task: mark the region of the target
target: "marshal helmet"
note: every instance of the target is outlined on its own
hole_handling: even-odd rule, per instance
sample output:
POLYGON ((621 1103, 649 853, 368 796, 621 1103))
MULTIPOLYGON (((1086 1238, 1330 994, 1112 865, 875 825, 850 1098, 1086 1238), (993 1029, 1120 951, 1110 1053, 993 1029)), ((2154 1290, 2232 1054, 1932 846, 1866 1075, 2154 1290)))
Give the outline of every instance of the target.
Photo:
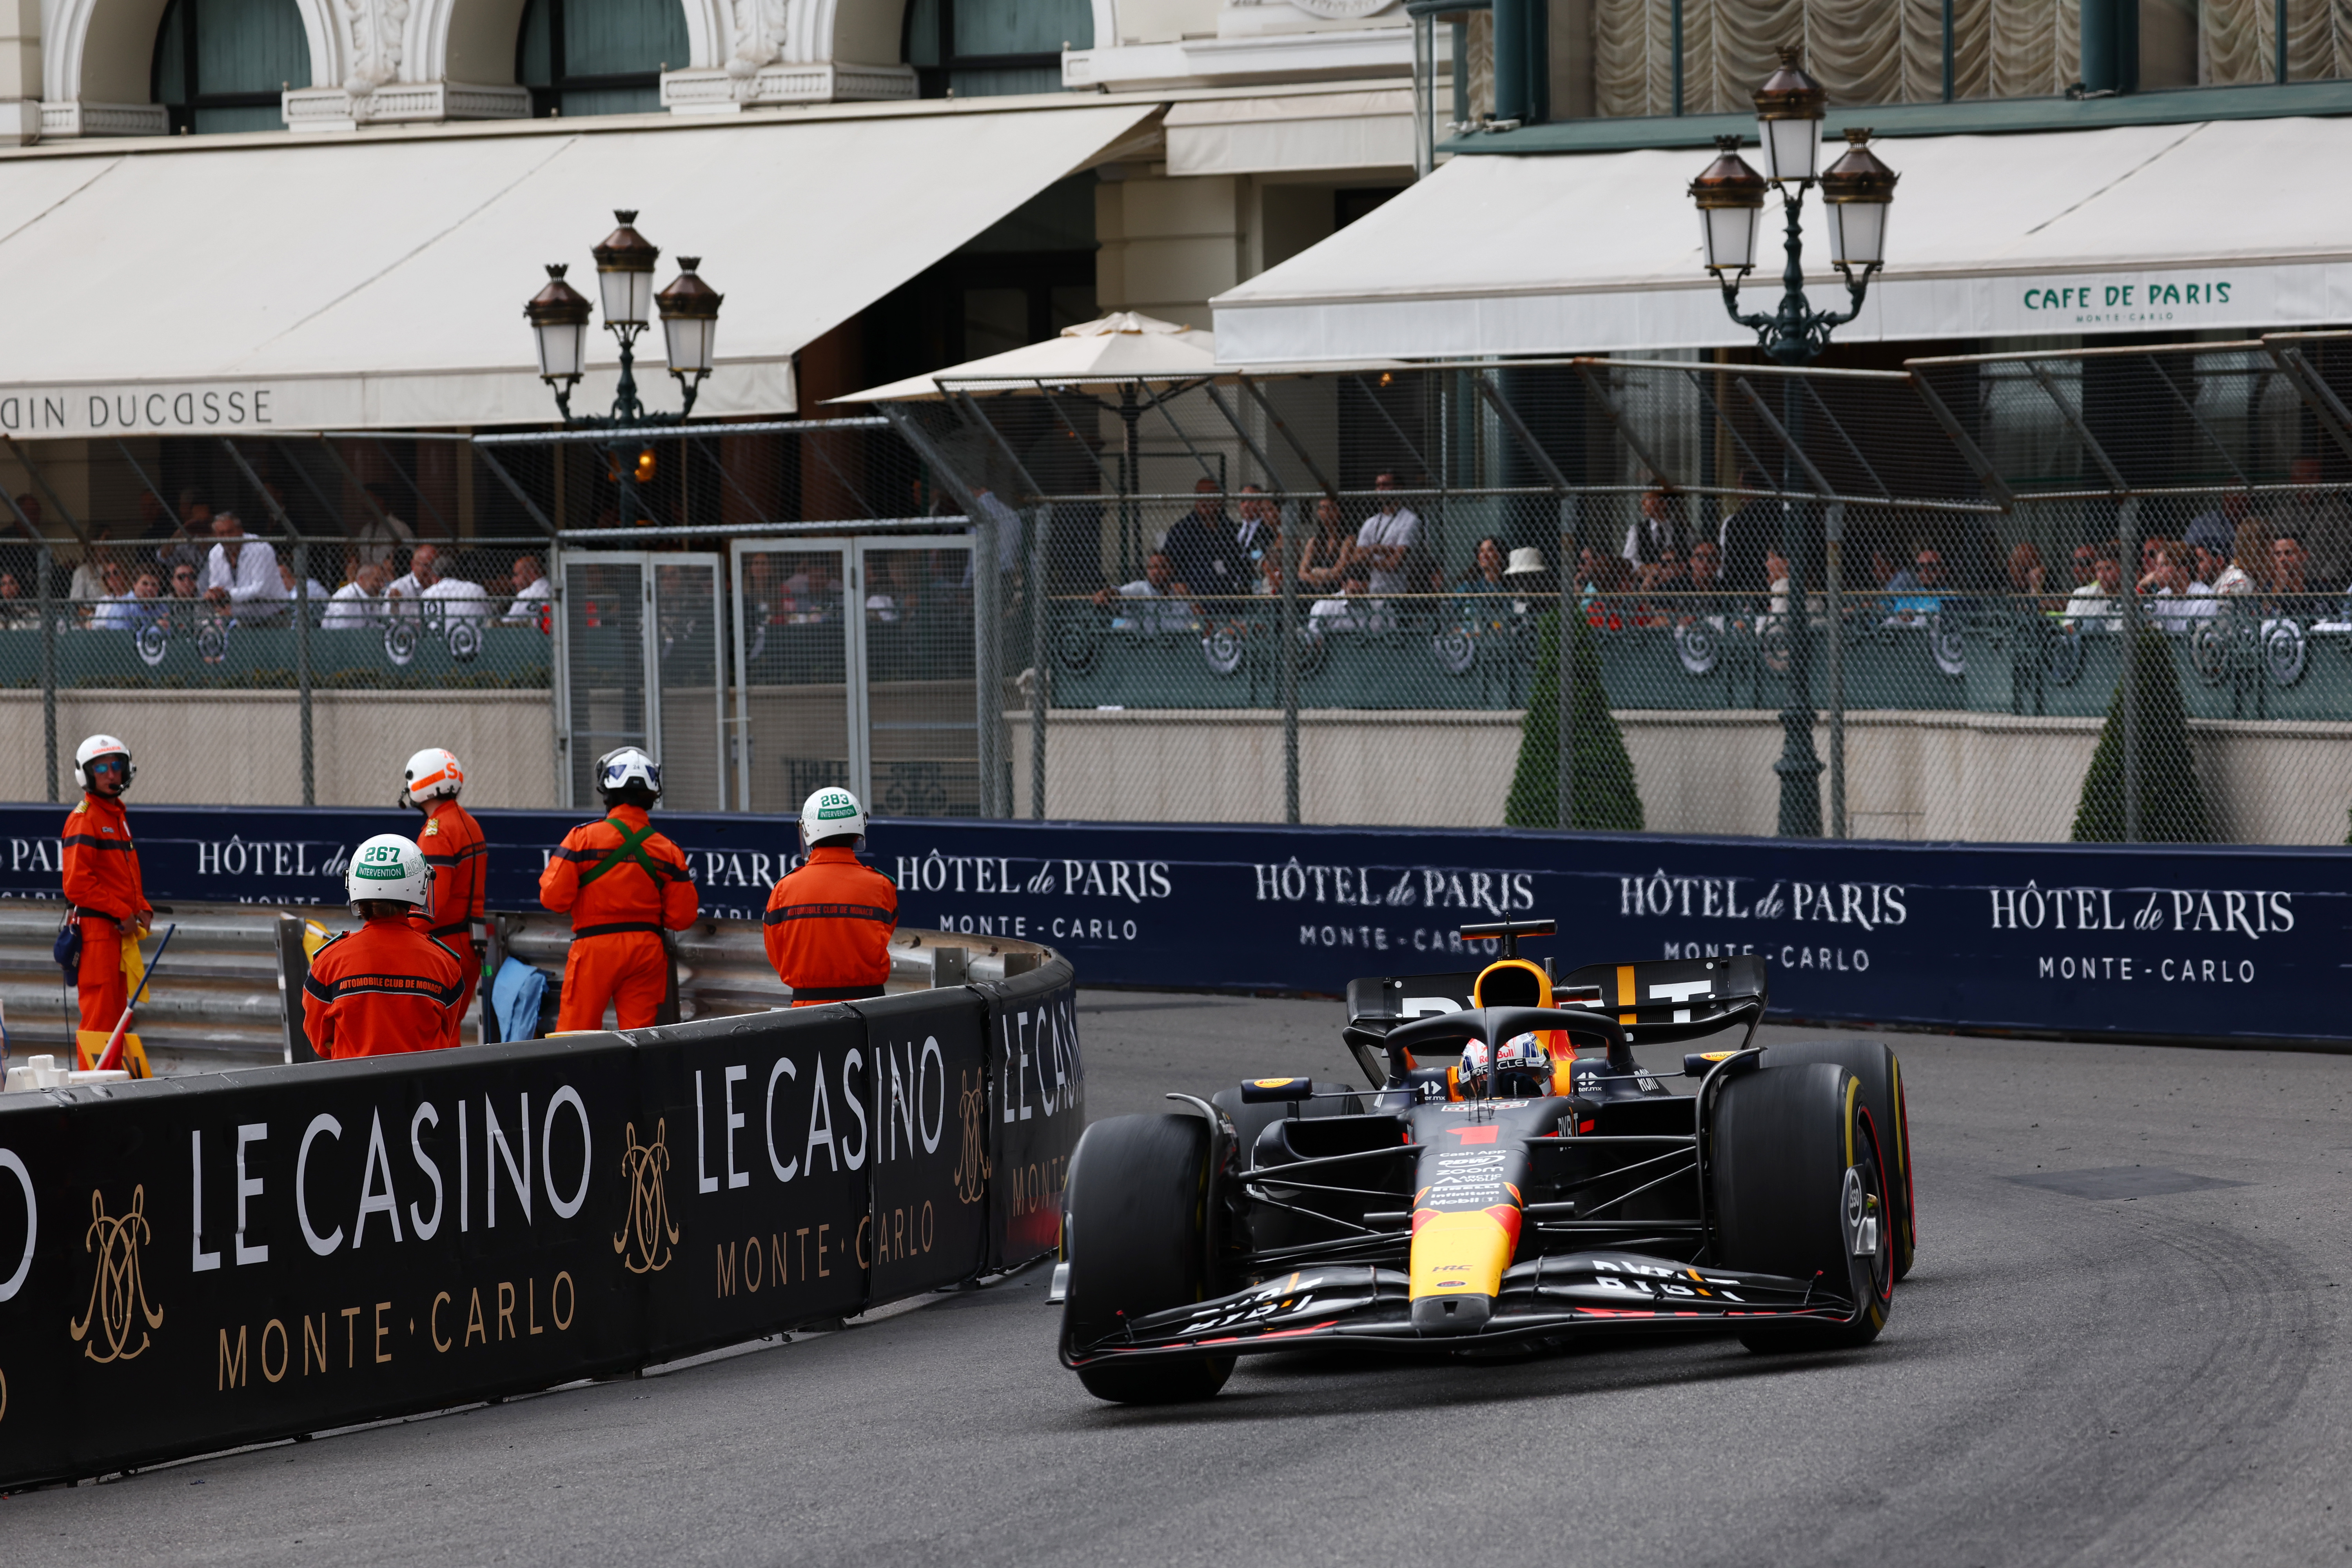
POLYGON ((804 804, 800 819, 803 848, 812 848, 829 839, 845 837, 861 838, 866 834, 866 816, 861 805, 852 792, 838 786, 824 786, 810 795, 804 804))
POLYGON ((415 842, 396 834, 381 834, 366 839, 355 849, 346 871, 347 901, 354 905, 368 900, 403 903, 421 909, 429 907, 432 870, 415 842))

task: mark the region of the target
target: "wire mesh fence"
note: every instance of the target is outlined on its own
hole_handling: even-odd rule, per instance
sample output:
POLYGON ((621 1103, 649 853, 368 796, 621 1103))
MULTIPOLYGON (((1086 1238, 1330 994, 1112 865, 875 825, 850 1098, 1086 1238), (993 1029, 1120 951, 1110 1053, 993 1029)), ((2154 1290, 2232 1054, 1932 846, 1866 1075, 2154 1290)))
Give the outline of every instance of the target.
POLYGON ((72 742, 89 731, 131 731, 148 799, 373 802, 409 750, 448 743, 491 780, 489 804, 584 804, 592 758, 621 742, 655 750, 682 807, 784 813, 821 784, 848 782, 887 815, 1528 826, 1887 838, 2345 840, 2352 697, 2352 334, 1918 361, 1897 372, 1790 372, 1713 357, 1564 361, 1067 384, 973 383, 857 418, 630 431, 15 446, 9 495, 23 542, 0 544, 0 699, 23 736, 61 734, 66 759, 20 745, 0 786, 21 799, 68 790, 72 742))
POLYGON ((1078 817, 1528 825, 1892 838, 2344 841, 2352 792, 2341 742, 2352 735, 2351 350, 2341 334, 2301 334, 2245 342, 1918 361, 1898 373, 1791 372, 1714 359, 1593 360, 1072 385, 971 382, 897 414, 961 447, 976 515, 1002 541, 995 640, 1003 661, 1003 795, 1016 814, 1078 817), (1557 635, 1565 611, 1574 653, 1563 692, 1557 635))

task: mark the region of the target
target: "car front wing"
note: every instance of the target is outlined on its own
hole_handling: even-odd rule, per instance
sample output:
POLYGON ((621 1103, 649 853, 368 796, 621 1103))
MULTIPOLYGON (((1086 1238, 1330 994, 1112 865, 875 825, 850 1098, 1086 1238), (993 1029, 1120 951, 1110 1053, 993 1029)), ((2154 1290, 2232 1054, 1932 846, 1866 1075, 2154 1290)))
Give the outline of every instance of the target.
POLYGON ((1856 1306, 1814 1281, 1686 1265, 1630 1252, 1594 1251, 1532 1259, 1507 1268, 1491 1313, 1476 1332, 1429 1333, 1412 1324, 1407 1272, 1363 1264, 1306 1268, 1215 1300, 1145 1315, 1092 1344, 1062 1346, 1062 1361, 1070 1367, 1118 1359, 1268 1352, 1335 1343, 1433 1353, 1610 1329, 1718 1331, 1767 1320, 1843 1322, 1853 1319, 1856 1306))

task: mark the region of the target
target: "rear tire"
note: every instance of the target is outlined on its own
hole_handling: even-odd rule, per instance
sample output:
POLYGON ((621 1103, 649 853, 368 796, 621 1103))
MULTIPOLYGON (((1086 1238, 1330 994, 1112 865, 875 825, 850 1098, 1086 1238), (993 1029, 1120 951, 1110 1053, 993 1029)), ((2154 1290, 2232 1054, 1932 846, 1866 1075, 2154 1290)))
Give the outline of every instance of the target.
POLYGON ((1768 1068, 1832 1062, 1844 1067, 1862 1079, 1865 1100, 1880 1135, 1895 1234, 1895 1279, 1906 1279, 1915 1260, 1916 1244, 1915 1184, 1908 1144, 1907 1110, 1898 1058, 1885 1042, 1824 1040, 1770 1046, 1762 1059, 1768 1068))
POLYGON ((1806 1321, 1764 1324, 1740 1331, 1741 1342, 1753 1352, 1780 1352, 1854 1348, 1873 1342, 1887 1320, 1894 1283, 1894 1233, 1880 1140, 1861 1078, 1835 1062, 1762 1067, 1727 1084, 1714 1111, 1710 1201, 1718 1230, 1717 1260, 1731 1268, 1817 1280, 1859 1307, 1845 1322, 1806 1321))
MULTIPOLYGON (((1064 1310, 1063 1349, 1097 1343, 1141 1316, 1204 1300, 1209 1271, 1206 1207, 1211 1140, 1205 1121, 1192 1115, 1139 1115, 1108 1119, 1088 1127, 1075 1152, 1067 1183, 1065 1241, 1070 1269, 1064 1310)), ((1117 1403, 1160 1404, 1205 1399, 1217 1393, 1233 1368, 1234 1357, 1203 1356, 1125 1363, 1096 1363, 1076 1369, 1082 1384, 1096 1397, 1117 1403)))

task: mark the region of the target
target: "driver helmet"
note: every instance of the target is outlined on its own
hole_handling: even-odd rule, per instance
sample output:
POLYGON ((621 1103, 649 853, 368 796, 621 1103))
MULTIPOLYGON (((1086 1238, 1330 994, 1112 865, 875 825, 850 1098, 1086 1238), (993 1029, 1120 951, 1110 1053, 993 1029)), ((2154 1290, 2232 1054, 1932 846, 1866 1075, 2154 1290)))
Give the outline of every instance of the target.
POLYGON ((1539 1033, 1527 1032, 1509 1037, 1496 1052, 1495 1069, 1498 1091, 1508 1085, 1514 1091, 1542 1095, 1549 1092, 1553 1069, 1550 1055, 1539 1033))
POLYGON ((1489 1064, 1489 1048, 1485 1041, 1474 1038, 1465 1043, 1457 1075, 1459 1084, 1465 1092, 1482 1084, 1486 1076, 1489 1064))

